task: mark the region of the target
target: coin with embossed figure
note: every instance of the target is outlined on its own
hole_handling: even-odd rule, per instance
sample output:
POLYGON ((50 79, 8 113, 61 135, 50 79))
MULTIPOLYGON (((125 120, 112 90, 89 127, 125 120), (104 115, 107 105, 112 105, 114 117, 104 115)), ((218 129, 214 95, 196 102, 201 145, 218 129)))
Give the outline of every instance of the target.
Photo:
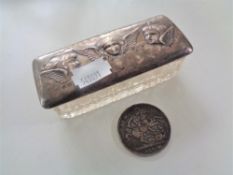
POLYGON ((169 122, 166 116, 161 110, 154 106, 147 104, 137 104, 130 107, 123 112, 118 122, 118 131, 121 139, 123 143, 130 151, 143 155, 147 155, 152 154, 158 152, 164 148, 167 144, 169 140, 171 131, 169 122))

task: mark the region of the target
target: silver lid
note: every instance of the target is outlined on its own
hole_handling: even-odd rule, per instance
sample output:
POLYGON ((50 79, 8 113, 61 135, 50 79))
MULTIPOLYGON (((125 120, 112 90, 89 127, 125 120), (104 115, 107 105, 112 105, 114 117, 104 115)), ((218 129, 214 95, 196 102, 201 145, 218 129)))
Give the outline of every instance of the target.
POLYGON ((33 69, 35 81, 40 101, 43 107, 48 108, 54 107, 61 104, 96 91, 119 82, 168 63, 187 55, 192 52, 192 46, 180 30, 165 16, 157 16, 126 27, 125 27, 78 42, 68 47, 40 57, 33 61, 33 69))

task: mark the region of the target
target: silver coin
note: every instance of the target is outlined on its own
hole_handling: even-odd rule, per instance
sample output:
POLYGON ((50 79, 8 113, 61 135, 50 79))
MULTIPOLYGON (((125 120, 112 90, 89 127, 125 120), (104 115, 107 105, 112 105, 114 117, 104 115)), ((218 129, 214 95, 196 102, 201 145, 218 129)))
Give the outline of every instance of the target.
POLYGON ((126 109, 122 114, 118 122, 118 130, 122 143, 131 151, 139 154, 146 155, 156 153, 163 149, 167 144, 170 138, 171 131, 169 122, 165 114, 161 110, 154 106, 147 104, 136 104, 126 109))

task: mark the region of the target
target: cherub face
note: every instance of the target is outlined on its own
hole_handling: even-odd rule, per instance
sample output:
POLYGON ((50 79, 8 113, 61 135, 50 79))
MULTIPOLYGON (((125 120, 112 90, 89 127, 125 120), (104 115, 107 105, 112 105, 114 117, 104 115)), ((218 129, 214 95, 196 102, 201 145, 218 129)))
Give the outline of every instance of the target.
POLYGON ((144 37, 147 43, 150 44, 154 44, 158 43, 159 39, 159 34, 154 31, 148 31, 144 32, 144 37))
POLYGON ((110 55, 116 56, 120 54, 121 54, 121 52, 122 44, 119 42, 113 42, 113 43, 105 45, 104 48, 105 52, 110 55))
POLYGON ((142 32, 143 30, 143 34, 145 41, 149 44, 161 44, 160 37, 160 36, 162 32, 166 27, 163 25, 148 25, 144 27, 143 26, 142 32))
POLYGON ((70 71, 71 70, 75 68, 80 64, 78 60, 77 59, 77 54, 72 52, 65 54, 62 59, 64 65, 68 67, 69 67, 70 71))

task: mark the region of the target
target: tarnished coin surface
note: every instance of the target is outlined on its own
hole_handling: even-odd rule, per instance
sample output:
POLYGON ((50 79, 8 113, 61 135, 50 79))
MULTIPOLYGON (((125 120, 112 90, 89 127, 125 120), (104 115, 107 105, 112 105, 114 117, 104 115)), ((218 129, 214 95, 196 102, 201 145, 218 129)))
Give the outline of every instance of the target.
POLYGON ((147 104, 137 104, 130 107, 123 112, 118 122, 118 131, 121 139, 123 143, 130 151, 143 155, 147 155, 155 153, 159 151, 164 148, 167 144, 169 140, 171 131, 169 122, 166 116, 161 110, 154 106, 147 104))

